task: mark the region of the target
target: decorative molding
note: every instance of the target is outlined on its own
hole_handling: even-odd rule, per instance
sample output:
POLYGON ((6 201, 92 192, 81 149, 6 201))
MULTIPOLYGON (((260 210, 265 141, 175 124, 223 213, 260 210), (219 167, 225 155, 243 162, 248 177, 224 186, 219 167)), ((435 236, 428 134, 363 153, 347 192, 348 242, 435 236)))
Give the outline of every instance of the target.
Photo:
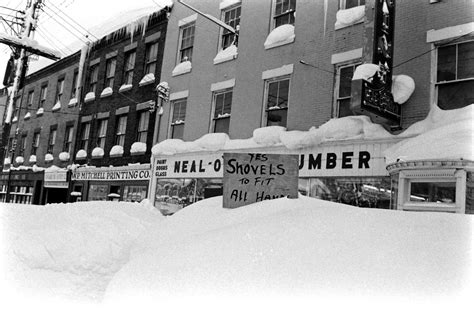
POLYGON ((170 94, 169 100, 171 101, 179 99, 186 98, 189 96, 189 90, 185 90, 183 91, 175 92, 170 94))
POLYGON ((357 49, 355 49, 348 51, 340 53, 334 54, 331 57, 331 64, 336 64, 351 61, 362 58, 362 55, 363 49, 361 48, 357 49))
POLYGON ((215 83, 211 84, 211 86, 210 90, 212 91, 216 91, 225 89, 234 87, 235 85, 235 79, 236 78, 232 79, 215 83))

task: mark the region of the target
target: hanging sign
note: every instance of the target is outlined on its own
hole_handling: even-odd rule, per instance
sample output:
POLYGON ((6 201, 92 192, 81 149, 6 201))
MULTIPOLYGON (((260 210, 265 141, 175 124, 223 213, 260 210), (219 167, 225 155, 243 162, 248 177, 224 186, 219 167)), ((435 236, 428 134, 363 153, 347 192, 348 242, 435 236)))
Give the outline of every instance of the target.
POLYGON ((224 153, 223 182, 223 208, 234 208, 265 200, 274 199, 283 197, 298 198, 298 155, 280 154, 238 153, 224 153))

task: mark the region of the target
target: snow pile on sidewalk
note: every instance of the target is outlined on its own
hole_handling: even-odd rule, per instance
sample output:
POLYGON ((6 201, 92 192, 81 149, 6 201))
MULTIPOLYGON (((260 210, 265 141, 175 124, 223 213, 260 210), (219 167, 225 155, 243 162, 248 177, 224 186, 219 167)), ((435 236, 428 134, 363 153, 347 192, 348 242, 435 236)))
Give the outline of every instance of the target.
POLYGON ((9 288, 34 293, 51 298, 62 298, 100 300, 110 279, 129 259, 130 248, 136 243, 137 237, 164 218, 159 212, 149 204, 118 202, 79 202, 81 203, 55 204, 42 206, 11 204, 0 204, 0 224, 4 238, 1 244, 3 248, 0 258, 4 260, 7 274, 2 276, 3 282, 7 283, 9 288))

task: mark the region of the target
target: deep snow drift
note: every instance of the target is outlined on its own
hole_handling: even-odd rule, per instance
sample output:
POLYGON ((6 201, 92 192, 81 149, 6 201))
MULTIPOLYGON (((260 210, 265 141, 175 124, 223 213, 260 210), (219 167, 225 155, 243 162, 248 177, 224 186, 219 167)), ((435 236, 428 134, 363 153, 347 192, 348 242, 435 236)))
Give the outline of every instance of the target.
POLYGON ((229 210, 222 208, 222 197, 211 198, 187 207, 169 217, 163 217, 149 205, 123 202, 89 202, 43 206, 3 204, 0 211, 3 239, 2 258, 7 259, 2 282, 7 283, 7 293, 35 296, 40 303, 51 298, 65 298, 81 302, 106 298, 102 304, 121 307, 128 303, 192 304, 205 298, 218 302, 271 298, 273 303, 285 300, 319 306, 330 298, 387 298, 393 300, 420 300, 424 302, 452 301, 467 297, 473 281, 472 216, 443 213, 420 213, 358 208, 301 196, 299 199, 278 199, 229 210))

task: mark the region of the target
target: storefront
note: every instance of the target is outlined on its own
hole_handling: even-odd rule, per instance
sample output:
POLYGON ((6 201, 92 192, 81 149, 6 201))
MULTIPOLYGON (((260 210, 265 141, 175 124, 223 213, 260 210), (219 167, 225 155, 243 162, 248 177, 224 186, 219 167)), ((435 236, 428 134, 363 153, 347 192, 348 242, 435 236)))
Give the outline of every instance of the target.
POLYGON ((2 173, 0 177, 0 202, 4 202, 26 204, 34 204, 39 205, 44 204, 44 199, 42 195, 44 175, 43 171, 37 172, 30 170, 13 170, 11 171, 2 173))
POLYGON ((64 169, 59 169, 51 172, 45 171, 44 176, 44 181, 45 203, 64 203, 68 201, 68 196, 69 178, 68 170, 64 169))
POLYGON ((140 165, 135 165, 120 167, 86 167, 78 168, 73 171, 71 176, 72 184, 72 188, 70 194, 71 201, 119 201, 138 202, 147 198, 150 179, 150 164, 144 164, 140 165))
MULTIPOLYGON (((398 141, 379 140, 381 141, 349 141, 324 143, 311 148, 291 150, 283 146, 233 150, 228 152, 243 152, 278 154, 299 154, 299 192, 304 195, 361 207, 395 209, 391 204, 392 182, 387 170, 383 154, 384 150, 398 141)), ((150 197, 153 201, 154 205, 166 215, 171 214, 192 203, 205 198, 222 194, 222 183, 223 171, 222 157, 225 150, 214 152, 202 152, 177 154, 169 156, 156 154, 153 158, 153 176, 150 197)))

